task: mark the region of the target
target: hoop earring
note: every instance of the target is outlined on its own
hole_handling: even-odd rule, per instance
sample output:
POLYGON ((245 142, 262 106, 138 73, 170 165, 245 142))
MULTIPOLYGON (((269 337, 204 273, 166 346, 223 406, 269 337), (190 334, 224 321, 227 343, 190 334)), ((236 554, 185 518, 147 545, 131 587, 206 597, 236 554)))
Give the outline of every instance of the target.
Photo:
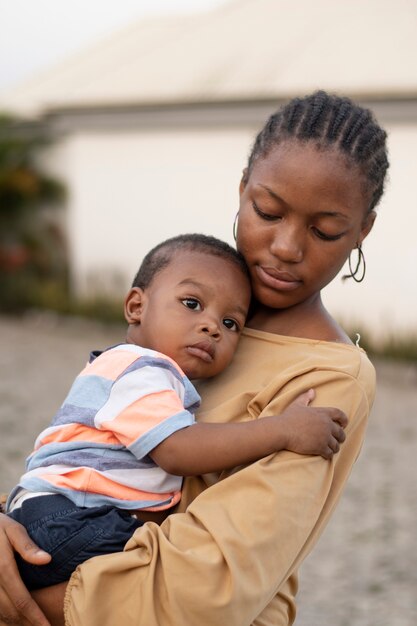
POLYGON ((237 241, 237 228, 239 213, 239 211, 238 211, 234 219, 233 226, 233 237, 236 244, 237 241))
POLYGON ((348 259, 349 267, 350 274, 342 276, 342 280, 345 280, 349 278, 353 278, 355 282, 359 283, 363 281, 365 277, 366 271, 366 263, 364 254, 361 247, 361 244, 357 244, 356 250, 358 251, 358 255, 356 265, 354 271, 352 268, 352 263, 351 259, 352 251, 351 252, 348 259), (359 271, 359 278, 357 275, 359 271))

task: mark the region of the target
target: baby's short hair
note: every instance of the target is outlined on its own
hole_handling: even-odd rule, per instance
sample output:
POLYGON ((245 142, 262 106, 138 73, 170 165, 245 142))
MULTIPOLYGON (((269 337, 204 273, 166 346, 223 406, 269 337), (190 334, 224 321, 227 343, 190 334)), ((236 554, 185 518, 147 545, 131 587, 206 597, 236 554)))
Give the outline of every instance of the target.
POLYGON ((249 280, 249 273, 244 259, 242 255, 227 243, 214 237, 196 233, 178 235, 168 239, 157 245, 146 254, 136 275, 131 286, 146 289, 157 274, 163 269, 169 265, 177 251, 193 251, 205 253, 209 255, 220 257, 235 264, 249 280))

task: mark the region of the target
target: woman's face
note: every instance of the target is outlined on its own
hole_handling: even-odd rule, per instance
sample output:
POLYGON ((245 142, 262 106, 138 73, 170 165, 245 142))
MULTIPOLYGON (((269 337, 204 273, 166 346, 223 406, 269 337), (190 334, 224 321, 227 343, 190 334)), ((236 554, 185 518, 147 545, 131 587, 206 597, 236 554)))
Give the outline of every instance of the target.
POLYGON ((339 272, 351 250, 361 243, 371 229, 375 216, 374 212, 365 217, 370 198, 365 189, 365 182, 356 166, 348 164, 343 156, 335 149, 319 150, 312 144, 302 144, 297 141, 289 141, 276 147, 265 157, 255 161, 248 180, 240 185, 240 204, 237 234, 237 246, 244 256, 249 267, 254 295, 259 302, 268 307, 282 309, 313 299, 339 272))

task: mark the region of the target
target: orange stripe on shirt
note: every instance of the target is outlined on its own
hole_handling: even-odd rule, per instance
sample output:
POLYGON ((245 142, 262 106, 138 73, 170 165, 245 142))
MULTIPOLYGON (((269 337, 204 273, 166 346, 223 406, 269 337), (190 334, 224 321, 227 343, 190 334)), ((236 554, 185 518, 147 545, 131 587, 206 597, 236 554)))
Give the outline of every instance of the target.
POLYGON ((116 434, 120 442, 128 446, 167 418, 185 410, 177 394, 172 390, 164 390, 159 392, 150 394, 139 399, 127 407, 112 420, 101 422, 101 428, 109 428, 116 434))
POLYGON ((127 368, 135 361, 140 358, 138 354, 132 352, 112 350, 112 351, 102 353, 99 358, 96 358, 93 362, 86 365, 79 375, 80 376, 94 375, 103 377, 110 380, 114 380, 127 368))
POLYGON ((113 481, 101 474, 92 470, 90 476, 86 491, 90 493, 96 493, 110 496, 115 498, 129 501, 144 500, 158 501, 167 499, 172 496, 174 492, 164 493, 152 493, 133 488, 113 481))
MULTIPOLYGON (((46 474, 38 477, 58 487, 81 492, 92 493, 109 496, 119 500, 132 501, 149 501, 156 502, 173 498, 175 503, 181 498, 179 492, 153 493, 139 490, 115 482, 96 472, 90 468, 78 468, 62 474, 56 475, 46 474)), ((164 507, 157 507, 158 510, 173 506, 172 501, 164 507)))
POLYGON ((120 445, 119 439, 111 432, 106 430, 101 431, 94 428, 90 428, 78 423, 73 423, 71 424, 65 425, 61 428, 50 433, 42 439, 36 449, 39 449, 40 445, 43 445, 51 443, 58 443, 70 441, 73 442, 77 441, 113 445, 120 445))
POLYGON ((39 475, 40 478, 56 486, 81 492, 85 492, 89 479, 90 469, 77 468, 64 474, 49 474, 39 475))

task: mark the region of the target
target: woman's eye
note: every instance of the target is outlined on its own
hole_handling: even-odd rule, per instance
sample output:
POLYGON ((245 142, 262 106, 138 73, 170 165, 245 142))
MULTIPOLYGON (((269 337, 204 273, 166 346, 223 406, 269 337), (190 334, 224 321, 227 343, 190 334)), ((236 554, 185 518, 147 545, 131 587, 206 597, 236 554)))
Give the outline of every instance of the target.
POLYGON ((200 303, 197 299, 193 298, 185 298, 181 300, 181 301, 183 305, 192 310, 198 311, 203 309, 202 308, 200 303))
POLYGON ((327 234, 317 228, 313 228, 313 230, 317 237, 318 237, 323 240, 328 241, 335 241, 341 238, 343 234, 343 233, 332 235, 327 234))
POLYGON ((223 324, 226 328, 234 331, 237 332, 239 331, 239 327, 238 323, 234 320, 229 318, 225 318, 224 320, 223 318, 223 324))
POLYGON ((252 201, 252 206, 256 214, 260 216, 262 219, 272 221, 277 220, 281 217, 280 216, 273 214, 267 213, 260 209, 254 201, 252 201))

